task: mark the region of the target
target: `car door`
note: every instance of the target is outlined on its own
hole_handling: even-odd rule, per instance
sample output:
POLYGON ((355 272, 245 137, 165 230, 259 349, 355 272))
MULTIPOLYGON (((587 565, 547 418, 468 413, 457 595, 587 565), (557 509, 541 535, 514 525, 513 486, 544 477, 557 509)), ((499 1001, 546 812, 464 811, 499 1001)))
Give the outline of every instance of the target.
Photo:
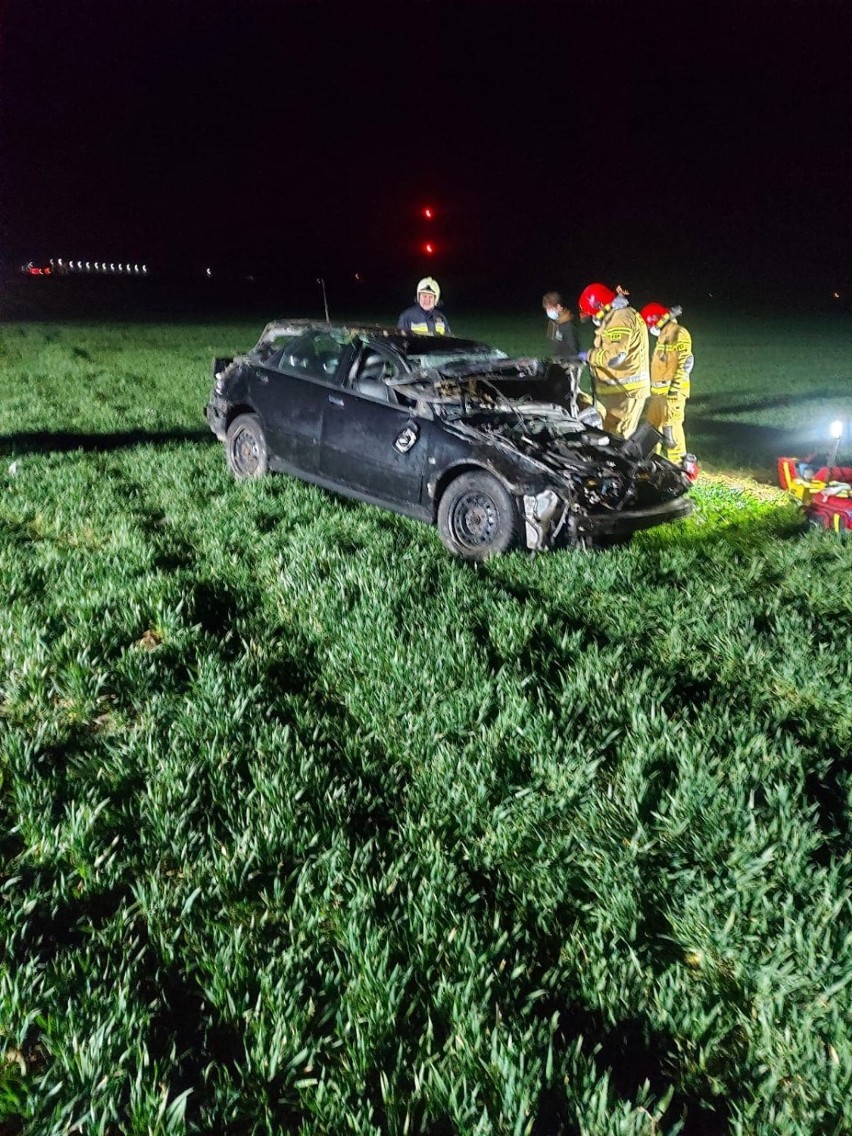
MULTIPOLYGON (((345 386, 329 395, 323 410, 320 470, 325 483, 414 515, 424 513, 424 479, 426 471, 430 422, 417 418, 412 408, 401 404, 393 391, 374 377, 367 378, 362 351, 345 386)), ((394 366, 389 356, 380 356, 384 363, 384 374, 393 375, 394 366)))
POLYGON ((318 472, 323 410, 330 389, 336 389, 339 370, 352 351, 344 334, 334 330, 312 329, 275 346, 268 357, 254 364, 252 380, 252 401, 263 423, 273 468, 293 470, 316 476, 318 472))

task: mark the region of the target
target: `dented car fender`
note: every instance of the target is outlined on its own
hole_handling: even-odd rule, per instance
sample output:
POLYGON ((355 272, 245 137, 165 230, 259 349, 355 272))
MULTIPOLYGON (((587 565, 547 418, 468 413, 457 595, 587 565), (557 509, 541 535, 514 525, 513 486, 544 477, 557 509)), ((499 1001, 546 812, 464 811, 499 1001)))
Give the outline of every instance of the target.
MULTIPOLYGON (((523 524, 526 547, 532 550, 542 550, 551 547, 565 526, 572 509, 573 501, 568 485, 558 483, 546 466, 515 450, 509 449, 504 453, 496 444, 480 442, 470 446, 470 439, 466 438, 468 451, 454 463, 433 474, 427 484, 427 491, 436 513, 439 499, 459 475, 477 469, 494 477, 515 500, 520 520, 523 524)), ((470 431, 462 429, 457 432, 464 438, 470 431)), ((450 426, 449 432, 456 433, 450 426)))

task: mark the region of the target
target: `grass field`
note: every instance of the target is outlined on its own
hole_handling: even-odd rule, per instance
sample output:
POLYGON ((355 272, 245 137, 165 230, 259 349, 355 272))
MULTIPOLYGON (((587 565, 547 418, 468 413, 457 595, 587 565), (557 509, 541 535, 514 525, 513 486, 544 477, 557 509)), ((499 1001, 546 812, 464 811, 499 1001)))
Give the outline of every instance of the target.
MULTIPOLYGON (((801 1136, 852 1131, 852 779, 852 542, 804 531, 793 507, 743 474, 771 481, 776 453, 816 445, 831 417, 852 418, 850 321, 802 327, 692 319, 697 361, 687 434, 711 475, 694 490, 695 516, 603 554, 510 555, 474 569, 450 558, 431 529, 282 478, 236 485, 202 418, 212 356, 248 346, 258 326, 0 325, 0 800, 1 816, 0 1131, 4 1133, 361 1133, 801 1136)), ((536 351, 540 325, 489 320, 459 328, 513 351, 536 351)))

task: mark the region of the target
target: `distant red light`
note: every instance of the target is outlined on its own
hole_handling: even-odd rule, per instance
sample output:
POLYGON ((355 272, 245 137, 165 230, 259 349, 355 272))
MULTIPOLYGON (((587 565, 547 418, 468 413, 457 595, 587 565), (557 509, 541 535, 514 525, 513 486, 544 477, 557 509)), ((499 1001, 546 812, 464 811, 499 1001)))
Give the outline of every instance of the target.
POLYGON ((434 252, 434 247, 432 243, 426 243, 424 246, 424 252, 428 255, 432 255, 434 252))
POLYGON ((427 220, 431 220, 433 217, 433 210, 427 206, 423 211, 423 215, 427 220))

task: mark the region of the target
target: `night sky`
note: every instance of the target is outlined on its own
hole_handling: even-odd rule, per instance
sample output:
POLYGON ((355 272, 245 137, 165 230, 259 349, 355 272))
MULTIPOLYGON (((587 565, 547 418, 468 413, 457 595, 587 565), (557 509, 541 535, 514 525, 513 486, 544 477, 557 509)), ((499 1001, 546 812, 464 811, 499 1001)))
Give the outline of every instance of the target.
POLYGON ((434 0, 407 2, 148 0, 4 0, 0 47, 2 219, 0 256, 8 264, 51 256, 145 260, 165 271, 274 274, 311 283, 317 276, 382 282, 397 289, 423 271, 433 271, 459 295, 509 296, 600 279, 664 293, 664 299, 719 289, 818 296, 852 285, 852 2, 846 0, 751 0, 691 3, 434 0), (437 212, 430 227, 418 214, 427 204, 437 212), (426 238, 438 249, 431 259, 420 250, 426 238))

